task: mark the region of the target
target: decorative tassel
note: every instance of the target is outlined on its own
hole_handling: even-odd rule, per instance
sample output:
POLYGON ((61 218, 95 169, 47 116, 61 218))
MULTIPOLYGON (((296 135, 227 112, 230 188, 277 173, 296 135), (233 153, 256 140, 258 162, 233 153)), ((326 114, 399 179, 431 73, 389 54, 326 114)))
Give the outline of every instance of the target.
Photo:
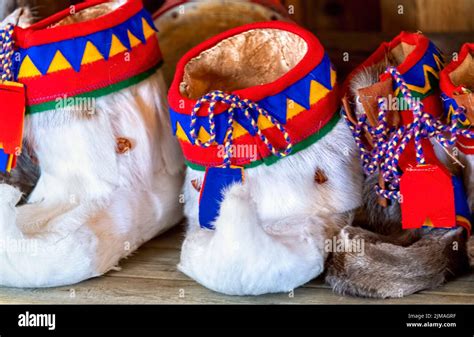
POLYGON ((386 199, 399 201, 401 203, 403 228, 418 228, 424 226, 443 228, 452 228, 457 224, 470 223, 469 211, 462 211, 467 207, 465 204, 467 199, 465 193, 460 193, 458 181, 434 156, 430 139, 435 139, 442 146, 447 149, 454 145, 460 136, 474 140, 474 133, 469 130, 460 128, 461 122, 467 117, 463 108, 456 109, 452 114, 450 124, 446 125, 423 110, 423 104, 415 102, 406 83, 395 67, 389 67, 387 71, 395 81, 409 107, 413 112, 413 122, 394 128, 389 124, 388 111, 385 107, 383 98, 378 100, 379 115, 375 124, 369 124, 367 116, 357 117, 354 124, 354 118, 350 113, 343 110, 343 115, 352 132, 360 151, 360 155, 366 175, 379 173, 382 178, 375 187, 376 193, 386 199), (406 150, 406 157, 413 158, 413 164, 402 171, 400 167, 401 158, 406 150), (368 133, 373 142, 372 150, 368 148, 363 136, 364 131, 368 133), (467 221, 459 221, 459 216, 467 221))
POLYGON ((25 89, 22 83, 13 82, 12 63, 12 58, 14 50, 12 37, 14 26, 10 24, 4 30, 0 31, 1 40, 0 57, 0 71, 1 75, 0 90, 0 172, 10 172, 16 165, 16 157, 20 155, 22 146, 23 126, 25 110, 25 89))
POLYGON ((201 228, 214 229, 213 223, 219 215, 220 205, 223 200, 223 192, 232 185, 238 183, 243 183, 244 179, 244 171, 243 167, 211 167, 206 170, 205 176, 200 195, 199 206, 199 220, 201 228))
POLYGON ((244 182, 244 168, 239 166, 235 166, 231 164, 232 152, 232 144, 234 136, 234 122, 237 117, 237 112, 243 113, 242 115, 251 126, 253 130, 259 137, 263 145, 274 155, 281 158, 287 156, 292 152, 293 146, 289 135, 285 128, 273 117, 256 103, 247 99, 243 99, 233 94, 228 94, 221 91, 214 91, 200 98, 194 107, 191 115, 190 134, 196 145, 202 147, 209 147, 216 144, 216 135, 215 108, 218 103, 223 104, 229 107, 227 111, 227 127, 224 142, 223 165, 216 167, 207 167, 205 177, 201 189, 199 207, 199 220, 201 228, 214 229, 213 224, 219 213, 224 191, 231 185, 244 182), (286 147, 281 151, 277 149, 263 133, 258 126, 258 116, 263 116, 277 127, 285 141, 286 147), (207 115, 209 119, 210 129, 210 133, 208 139, 203 142, 199 139, 199 135, 197 131, 197 117, 199 112, 203 105, 208 105, 207 115))
POLYGON ((400 184, 400 192, 401 198, 400 202, 402 214, 402 229, 414 229, 423 226, 443 228, 450 228, 455 226, 455 215, 454 192, 451 174, 444 169, 436 165, 416 165, 418 166, 408 168, 401 177, 400 184))

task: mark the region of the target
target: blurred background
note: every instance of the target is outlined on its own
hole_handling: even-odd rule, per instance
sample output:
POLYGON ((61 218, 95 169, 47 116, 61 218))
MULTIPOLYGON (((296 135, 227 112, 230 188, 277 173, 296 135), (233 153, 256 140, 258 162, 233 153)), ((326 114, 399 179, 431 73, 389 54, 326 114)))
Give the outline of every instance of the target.
MULTIPOLYGON (((315 31, 321 30, 344 31, 358 31, 396 33, 402 29, 415 30, 420 30, 424 32, 474 32, 474 0, 281 0, 282 5, 289 9, 291 5, 293 9, 292 19, 315 31)), ((39 17, 45 17, 69 6, 81 2, 80 0, 1 0, 3 6, 11 10, 20 4, 26 4, 36 9, 39 17)), ((165 0, 144 0, 146 7, 153 12, 160 8, 165 0)), ((200 0, 204 1, 216 1, 214 0, 200 0)))
MULTIPOLYGON (((192 8, 199 12, 199 3, 208 2, 220 3, 221 9, 225 11, 229 2, 251 2, 256 6, 263 6, 278 14, 260 18, 249 18, 249 13, 234 6, 221 16, 221 20, 214 18, 219 14, 213 13, 213 18, 209 20, 209 7, 202 6, 202 21, 192 22, 193 30, 184 32, 181 36, 197 34, 194 45, 204 38, 208 29, 208 36, 248 21, 260 21, 266 19, 287 19, 295 21, 314 32, 324 45, 337 68, 340 76, 346 74, 375 50, 381 42, 390 40, 402 30, 420 31, 428 35, 449 59, 465 41, 474 41, 474 0, 252 0, 200 0, 190 1, 168 0, 165 5, 176 4, 168 7, 169 21, 176 20, 175 30, 185 26, 186 12, 181 12, 179 4, 186 3, 187 8, 192 8), (199 24, 216 27, 199 28, 199 24)), ((26 4, 33 8, 37 17, 42 18, 81 1, 77 0, 0 0, 0 19, 19 5, 26 4)), ((163 6, 165 0, 144 0, 146 7, 154 13, 163 6)), ((192 46, 186 42, 181 44, 187 48, 192 46)))
POLYGON ((313 30, 354 31, 381 32, 397 34, 401 30, 420 30, 424 32, 474 32, 474 0, 357 0, 353 1, 343 0, 284 0, 286 6, 294 5, 296 9, 295 19, 313 30))

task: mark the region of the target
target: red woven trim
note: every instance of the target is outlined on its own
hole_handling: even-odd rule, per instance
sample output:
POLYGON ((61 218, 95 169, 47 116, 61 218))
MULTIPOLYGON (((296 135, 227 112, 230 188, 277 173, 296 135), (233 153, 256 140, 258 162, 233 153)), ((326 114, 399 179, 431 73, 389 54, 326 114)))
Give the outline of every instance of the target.
POLYGON ((263 22, 250 24, 235 28, 220 34, 200 44, 189 51, 183 56, 177 65, 174 80, 171 86, 168 97, 170 105, 174 111, 189 115, 197 100, 190 99, 182 95, 179 90, 180 83, 183 81, 185 67, 188 62, 199 55, 206 50, 210 49, 223 40, 228 38, 251 30, 264 29, 277 29, 293 33, 304 39, 308 47, 308 51, 301 61, 291 70, 274 82, 262 85, 256 86, 234 91, 233 93, 242 98, 246 98, 255 101, 259 101, 266 97, 274 95, 279 93, 307 75, 311 71, 320 63, 324 55, 324 50, 318 39, 314 35, 308 31, 295 24, 277 21, 263 22))
MULTIPOLYGON (((424 111, 428 112, 431 115, 435 117, 439 117, 443 116, 444 113, 443 108, 441 103, 440 105, 440 92, 438 88, 436 88, 436 90, 430 95, 422 100, 423 105, 424 107, 424 111)), ((410 110, 411 118, 410 122, 414 121, 413 120, 413 114, 410 110)), ((405 122, 405 120, 402 121, 405 122)))
POLYGON ((453 61, 448 64, 440 73, 440 87, 443 93, 452 98, 455 92, 461 92, 462 83, 454 84, 451 79, 449 75, 462 63, 469 53, 474 53, 474 43, 465 43, 462 47, 458 56, 457 61, 453 61))
MULTIPOLYGON (((343 86, 343 92, 350 96, 349 85, 353 77, 363 69, 363 68, 371 66, 383 60, 387 52, 393 49, 401 43, 403 42, 415 46, 415 48, 396 69, 402 74, 402 75, 414 66, 424 55, 429 45, 429 39, 423 35, 418 33, 411 33, 402 31, 399 35, 389 42, 382 43, 376 51, 366 60, 352 71, 346 79, 343 86)), ((381 80, 386 79, 384 78, 390 74, 381 74, 381 80)))
MULTIPOLYGON (((71 15, 71 8, 66 9, 39 22, 27 28, 16 27, 14 35, 15 43, 20 48, 28 48, 34 46, 61 41, 83 36, 114 27, 124 22, 143 9, 142 0, 129 0, 124 4, 112 12, 101 16, 95 19, 68 25, 54 27, 53 25, 63 19, 71 15)), ((108 2, 108 0, 91 0, 74 6, 75 12, 103 3, 108 2)))
MULTIPOLYGON (((297 144, 323 129, 334 116, 334 112, 338 109, 340 100, 339 93, 339 89, 336 87, 317 103, 312 105, 310 109, 302 112, 289 120, 284 126, 291 138, 293 145, 297 144)), ((206 148, 199 147, 188 142, 180 141, 184 156, 188 161, 201 166, 209 167, 222 165, 222 157, 218 157, 219 146, 217 145, 206 148)), ((257 135, 246 134, 233 140, 233 145, 237 146, 242 145, 257 145, 258 149, 258 160, 271 156, 271 152, 263 144, 257 135)), ((278 131, 277 127, 273 127, 262 131, 271 140, 273 145, 277 148, 284 148, 286 144, 281 136, 281 132, 278 131)), ((232 164, 242 166, 252 163, 249 158, 242 158, 236 156, 232 158, 232 164)))
POLYGON ((112 57, 107 60, 102 60, 89 64, 83 65, 80 72, 77 72, 73 69, 64 70, 42 76, 34 77, 21 80, 21 83, 25 84, 27 88, 27 105, 29 106, 44 103, 65 95, 72 96, 106 87, 112 84, 120 82, 148 70, 160 62, 162 58, 158 43, 156 36, 151 36, 146 42, 146 44, 141 44, 129 51, 130 55, 130 62, 125 61, 123 54, 119 54, 112 57))

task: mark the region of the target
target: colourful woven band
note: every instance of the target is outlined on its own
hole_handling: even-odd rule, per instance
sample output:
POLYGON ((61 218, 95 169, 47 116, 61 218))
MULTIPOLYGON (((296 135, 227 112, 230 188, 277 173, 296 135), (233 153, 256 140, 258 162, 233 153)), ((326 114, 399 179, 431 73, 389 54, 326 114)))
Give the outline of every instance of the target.
POLYGON ((169 94, 171 121, 174 133, 179 140, 188 166, 202 171, 209 167, 232 166, 251 168, 262 164, 271 165, 279 159, 298 152, 314 143, 331 131, 339 119, 339 91, 336 84, 336 73, 322 47, 314 36, 296 25, 279 22, 249 24, 224 33, 190 51, 178 64, 176 77, 169 94), (183 70, 188 60, 198 55, 227 37, 239 34, 252 29, 276 29, 287 30, 299 35, 308 43, 308 52, 300 63, 283 77, 275 82, 230 93, 216 92, 209 93, 198 100, 191 100, 181 95, 178 88, 183 76, 183 70), (229 135, 232 139, 229 145, 229 135))
MULTIPOLYGON (((321 139, 331 131, 335 126, 340 119, 340 115, 337 111, 333 116, 327 124, 322 127, 319 131, 313 134, 302 141, 297 143, 293 145, 292 150, 290 155, 293 155, 307 148, 315 143, 321 139)), ((245 165, 245 168, 252 168, 264 164, 268 166, 273 164, 277 162, 280 158, 274 155, 272 155, 266 158, 258 160, 254 160, 247 165, 245 165)), ((202 171, 206 171, 206 166, 195 164, 187 160, 185 160, 186 165, 191 168, 197 170, 202 171)))
MULTIPOLYGON (((453 115, 461 108, 467 109, 471 111, 471 121, 468 117, 460 123, 462 127, 474 130, 474 126, 472 118, 472 111, 474 111, 474 93, 472 92, 472 88, 467 88, 461 83, 454 84, 450 76, 452 72, 459 68, 468 56, 474 57, 474 43, 467 43, 462 46, 457 59, 448 64, 443 70, 440 75, 440 86, 442 93, 443 91, 442 97, 445 115, 445 120, 450 121, 453 115), (464 100, 468 106, 464 106, 460 107, 456 100, 456 99, 464 95, 467 99, 464 100)), ((457 146, 460 151, 469 155, 474 155, 474 139, 464 136, 460 136, 458 139, 457 146)))
POLYGON ((106 87, 85 93, 74 96, 58 96, 55 100, 35 105, 29 106, 25 109, 27 114, 33 114, 49 110, 58 109, 65 109, 62 105, 67 104, 67 100, 71 99, 82 98, 96 98, 110 94, 124 89, 131 86, 139 83, 155 73, 162 65, 162 60, 160 63, 152 68, 144 72, 120 82, 112 84, 106 87))
POLYGON ((387 51, 404 42, 414 46, 412 51, 398 67, 388 67, 386 72, 380 76, 379 81, 392 80, 393 95, 403 99, 406 110, 398 111, 400 123, 393 124, 389 117, 390 109, 387 105, 386 97, 379 97, 376 101, 378 114, 375 122, 369 123, 367 114, 351 116, 343 109, 343 115, 353 134, 360 151, 362 164, 367 175, 380 174, 380 183, 374 186, 376 193, 383 198, 401 202, 403 228, 415 228, 423 223, 427 226, 450 228, 455 224, 465 227, 470 232, 470 212, 467 202, 467 197, 460 177, 451 174, 437 158, 431 142, 435 142, 448 150, 462 137, 474 137, 469 131, 461 127, 466 118, 465 111, 460 108, 453 111, 447 124, 443 121, 437 80, 443 67, 442 56, 437 48, 422 35, 416 34, 402 33, 391 42, 386 44, 351 74, 345 85, 346 91, 349 96, 349 83, 354 76, 365 68, 383 61, 387 51), (437 215, 437 208, 431 207, 424 191, 418 187, 428 182, 432 186, 442 186, 431 191, 450 192, 442 195, 444 199, 439 199, 437 195, 432 195, 438 203, 441 200, 453 210, 437 215), (443 182, 439 180, 433 185, 432 177, 446 178, 443 182), (416 219, 420 213, 422 219, 416 219), (416 181, 409 177, 417 177, 416 181), (433 221, 425 221, 426 218, 433 221))
MULTIPOLYGON (((16 28, 15 33, 19 56, 14 64, 16 80, 26 86, 27 113, 34 113, 54 109, 57 99, 75 97, 99 97, 138 82, 146 76, 161 63, 162 58, 156 35, 156 29, 149 13, 142 8, 141 1, 131 0, 111 13, 89 21, 50 28, 51 18, 25 29, 16 28)), ((54 19, 61 20, 70 15, 69 10, 55 15, 54 19)), ((102 3, 96 1, 83 4, 78 10, 102 3)))

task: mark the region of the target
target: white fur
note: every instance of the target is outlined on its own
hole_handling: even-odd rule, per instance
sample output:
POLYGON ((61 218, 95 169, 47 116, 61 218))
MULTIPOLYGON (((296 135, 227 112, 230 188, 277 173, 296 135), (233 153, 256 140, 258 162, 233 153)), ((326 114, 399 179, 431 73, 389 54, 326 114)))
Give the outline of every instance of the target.
POLYGON ((346 213, 360 205, 362 177, 352 136, 341 120, 334 129, 322 139, 308 148, 269 166, 262 165, 245 171, 245 183, 235 185, 225 192, 220 214, 215 222, 215 231, 200 229, 198 222, 198 192, 192 187, 191 180, 196 179, 203 181, 204 173, 188 168, 184 186, 185 204, 185 213, 189 221, 189 227, 183 244, 179 269, 205 286, 213 290, 232 295, 256 295, 265 293, 290 291, 322 273, 328 252, 324 250, 325 239, 331 239, 336 229, 348 223, 346 213), (322 169, 329 179, 326 183, 319 185, 313 179, 317 168, 322 169))
POLYGON ((181 219, 183 213, 177 198, 182 184, 182 160, 178 146, 171 134, 164 93, 165 89, 161 70, 146 80, 124 90, 97 99, 95 114, 86 117, 85 113, 73 114, 63 111, 49 111, 32 115, 26 119, 25 139, 33 145, 41 166, 41 176, 26 205, 14 208, 20 194, 8 185, 0 185, 0 239, 23 244, 28 248, 21 251, 0 250, 0 285, 20 287, 41 287, 65 285, 103 274, 115 266, 120 259, 130 254, 144 242, 167 229, 181 219), (128 154, 116 154, 116 137, 126 137, 132 141, 133 148, 128 154))

